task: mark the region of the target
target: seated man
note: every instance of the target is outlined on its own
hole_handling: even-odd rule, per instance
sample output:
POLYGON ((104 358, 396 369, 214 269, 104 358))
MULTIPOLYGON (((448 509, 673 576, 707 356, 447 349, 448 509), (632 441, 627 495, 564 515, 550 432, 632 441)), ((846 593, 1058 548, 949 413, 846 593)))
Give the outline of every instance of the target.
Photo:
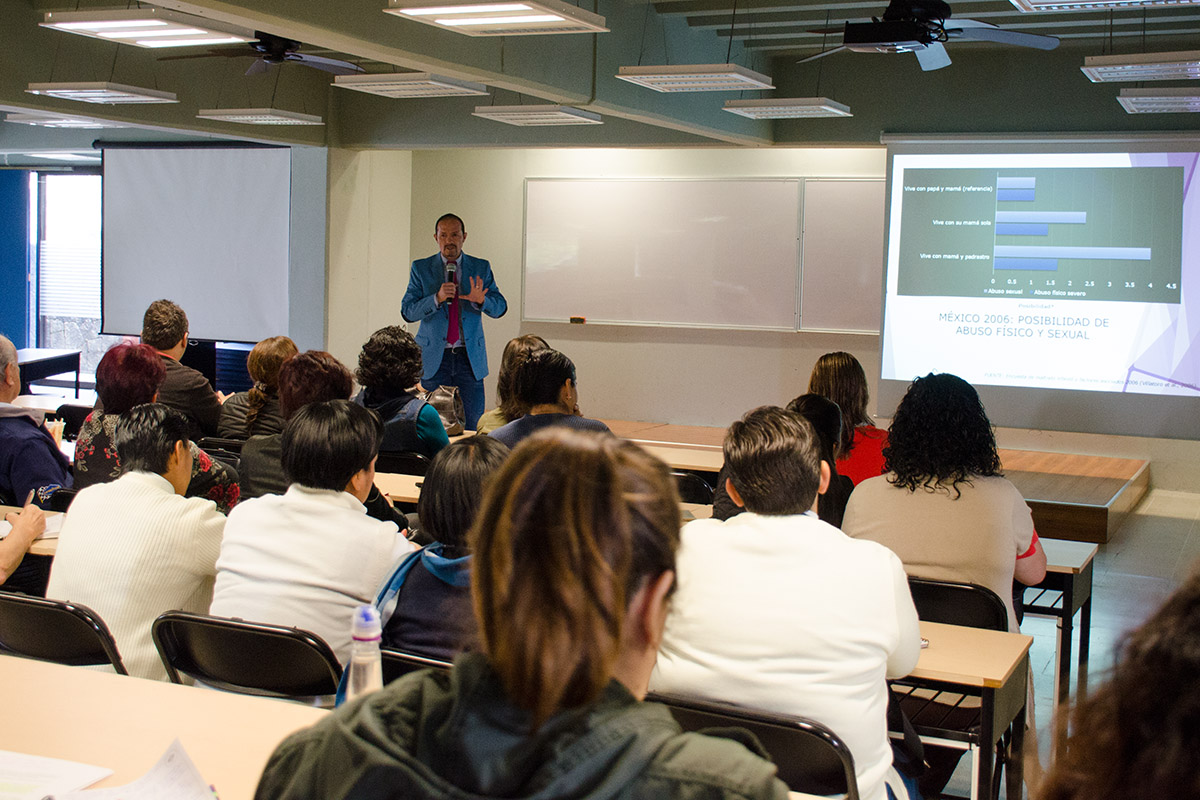
MULTIPOLYGON (((19 396, 21 384, 16 348, 8 338, 0 335, 0 504, 20 506, 31 503, 46 508, 52 495, 61 488, 71 488, 72 480, 68 460, 59 450, 56 442, 44 425, 44 412, 15 405, 13 401, 19 396)), ((15 560, 4 584, 6 589, 44 596, 50 561, 49 556, 31 556, 15 560)), ((19 552, 22 557, 28 549, 27 545, 19 552)))
POLYGON ((306 404, 287 421, 282 437, 282 466, 291 483, 285 495, 267 495, 240 503, 229 516, 217 566, 218 572, 210 614, 306 629, 325 640, 344 664, 350 656, 352 613, 358 605, 372 603, 377 588, 398 560, 415 549, 394 523, 369 518, 363 504, 372 488, 375 462, 382 436, 382 424, 375 413, 345 399, 306 404))
POLYGON ((727 431, 723 450, 729 473, 726 488, 732 500, 748 511, 726 520, 697 520, 684 525, 677 567, 678 584, 650 688, 656 691, 698 696, 814 719, 828 726, 847 743, 853 755, 863 800, 882 800, 892 758, 886 727, 887 691, 884 678, 906 675, 916 664, 920 650, 918 620, 900 560, 887 548, 852 539, 815 516, 816 500, 831 476, 810 423, 798 415, 773 406, 753 410, 727 431))
POLYGON ((603 422, 581 416, 578 406, 578 390, 575 367, 571 360, 561 352, 549 349, 532 353, 517 369, 513 382, 516 395, 530 410, 526 415, 502 426, 487 434, 498 439, 510 448, 534 432, 553 426, 562 426, 583 430, 611 432, 603 422))
POLYGON ((95 610, 110 628, 130 675, 166 681, 167 675, 150 636, 151 622, 168 609, 205 613, 211 600, 216 562, 225 520, 211 500, 183 497, 192 475, 192 457, 185 416, 160 404, 142 404, 120 415, 114 440, 124 473, 116 480, 82 489, 70 507, 62 528, 48 588, 49 597, 81 603, 95 610))
POLYGON ((186 350, 189 324, 185 312, 176 304, 168 300, 158 300, 151 303, 144 316, 141 341, 156 349, 164 362, 167 373, 159 388, 157 402, 177 410, 186 415, 189 421, 189 437, 217 436, 223 395, 214 391, 208 380, 198 371, 183 365, 178 361, 186 350))

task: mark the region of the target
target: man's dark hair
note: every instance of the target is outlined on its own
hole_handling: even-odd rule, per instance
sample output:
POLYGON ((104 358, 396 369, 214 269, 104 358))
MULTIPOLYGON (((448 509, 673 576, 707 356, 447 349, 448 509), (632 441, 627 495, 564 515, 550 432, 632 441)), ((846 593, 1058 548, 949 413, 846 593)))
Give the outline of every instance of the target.
POLYGON ((179 441, 189 444, 187 418, 179 412, 159 403, 147 403, 133 407, 119 416, 115 432, 114 441, 123 474, 135 471, 163 475, 167 472, 169 459, 179 441))
POLYGON ((458 222, 463 233, 466 234, 465 222, 458 215, 451 213, 447 213, 439 217, 435 223, 435 236, 438 228, 443 221, 453 220, 458 222))
POLYGON ((724 439, 723 454, 729 477, 748 511, 766 515, 800 514, 812 507, 820 486, 820 443, 810 423, 798 414, 773 406, 763 406, 750 411, 739 421, 730 426, 724 439))
POLYGON ((548 349, 533 353, 517 367, 513 382, 513 389, 517 397, 529 407, 540 405, 558 403, 560 390, 567 380, 576 381, 576 372, 574 364, 569 358, 559 351, 548 349))
POLYGON ((188 319, 184 311, 176 304, 170 300, 163 299, 152 302, 144 314, 141 341, 159 350, 167 350, 178 344, 186 335, 189 329, 188 319))
POLYGON ((467 535, 482 501, 486 481, 503 463, 510 449, 498 440, 488 436, 474 436, 459 440, 442 449, 433 460, 424 479, 418 505, 418 513, 423 529, 435 540, 446 546, 450 558, 466 553, 467 535))
POLYGON ((843 415, 837 403, 819 394, 807 393, 795 398, 787 404, 786 410, 796 413, 805 418, 812 426, 820 442, 821 458, 833 467, 839 454, 843 421, 843 415))
POLYGON ((349 399, 353 389, 353 377, 349 370, 337 359, 327 352, 311 350, 299 354, 288 360, 280 369, 279 380, 280 410, 284 420, 289 419, 302 407, 310 403, 338 399, 349 399))
POLYGON ((421 378, 423 368, 421 350, 410 333, 401 326, 388 326, 373 333, 360 352, 356 377, 363 387, 377 390, 387 395, 395 396, 403 393, 414 386, 421 378))
POLYGON ((286 424, 282 436, 282 466, 288 481, 311 489, 344 490, 353 476, 370 465, 378 453, 383 434, 383 425, 375 412, 346 400, 339 399, 307 404, 299 409, 286 424))

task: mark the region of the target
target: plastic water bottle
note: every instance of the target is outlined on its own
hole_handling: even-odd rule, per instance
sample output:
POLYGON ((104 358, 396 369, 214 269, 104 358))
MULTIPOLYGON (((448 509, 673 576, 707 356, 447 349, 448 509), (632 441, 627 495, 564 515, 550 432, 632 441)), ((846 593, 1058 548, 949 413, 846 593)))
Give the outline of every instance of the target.
POLYGON ((361 605, 355 609, 352 624, 352 647, 346 689, 346 700, 350 700, 383 687, 380 649, 381 637, 381 624, 379 612, 373 605, 361 605))

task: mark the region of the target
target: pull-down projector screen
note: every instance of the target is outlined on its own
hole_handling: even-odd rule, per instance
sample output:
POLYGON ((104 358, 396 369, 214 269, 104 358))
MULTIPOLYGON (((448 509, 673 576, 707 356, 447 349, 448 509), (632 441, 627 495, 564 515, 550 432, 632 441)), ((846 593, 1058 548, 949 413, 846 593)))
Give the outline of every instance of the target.
POLYGON ((1177 437, 1200 434, 1200 304, 1200 187, 1194 182, 1198 153, 1132 145, 1118 152, 1080 152, 1062 144, 1055 152, 1007 152, 950 145, 940 151, 929 143, 911 153, 898 148, 891 153, 880 410, 889 412, 913 378, 931 372, 953 372, 976 386, 997 425, 1177 437))
POLYGON ((114 148, 104 150, 102 280, 104 333, 138 335, 147 306, 158 298, 176 301, 188 314, 191 338, 251 342, 288 332, 288 286, 290 182, 290 151, 286 148, 154 148, 148 149, 114 148))

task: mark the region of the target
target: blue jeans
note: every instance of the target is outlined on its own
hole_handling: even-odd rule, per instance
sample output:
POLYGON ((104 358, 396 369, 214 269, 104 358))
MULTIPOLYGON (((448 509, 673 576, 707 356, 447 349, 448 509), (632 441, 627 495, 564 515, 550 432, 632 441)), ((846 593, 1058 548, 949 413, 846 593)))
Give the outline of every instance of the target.
POLYGON ((442 361, 434 376, 421 382, 423 387, 430 389, 443 385, 457 387, 463 401, 465 417, 464 424, 467 430, 474 430, 480 417, 484 411, 485 399, 483 381, 475 378, 464 346, 444 352, 442 361))

